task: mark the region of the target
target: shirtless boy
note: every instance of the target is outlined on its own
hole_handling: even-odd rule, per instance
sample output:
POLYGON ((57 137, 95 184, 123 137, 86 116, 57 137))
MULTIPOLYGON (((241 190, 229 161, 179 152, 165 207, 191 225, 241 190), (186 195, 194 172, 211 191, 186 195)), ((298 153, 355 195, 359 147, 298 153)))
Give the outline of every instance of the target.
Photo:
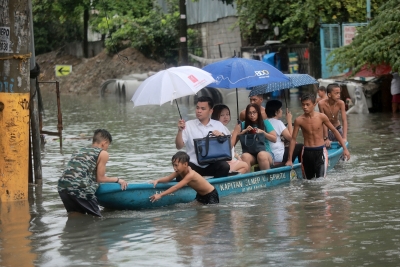
POLYGON ((162 193, 153 195, 150 197, 150 201, 154 202, 160 199, 164 196, 172 193, 187 185, 193 189, 197 192, 195 199, 199 202, 203 204, 215 204, 219 203, 219 198, 217 190, 203 177, 188 166, 190 158, 184 151, 178 151, 172 158, 172 164, 175 171, 169 175, 157 180, 151 181, 154 185, 155 188, 158 183, 166 183, 171 181, 178 176, 183 177, 178 183, 162 193))
POLYGON ((324 86, 320 86, 317 91, 318 96, 316 100, 316 104, 317 103, 320 101, 328 98, 327 94, 327 90, 324 86))
MULTIPOLYGON (((262 94, 260 95, 251 96, 249 99, 250 100, 250 104, 257 104, 261 109, 261 113, 263 120, 267 119, 267 115, 265 111, 265 109, 263 106, 262 108, 263 96, 262 94)), ((245 109, 241 111, 239 117, 240 121, 245 121, 246 113, 246 109, 245 109)))
POLYGON ((328 154, 324 142, 323 134, 324 130, 323 127, 325 126, 330 129, 339 142, 343 149, 344 156, 347 160, 350 159, 350 154, 345 145, 345 141, 340 135, 337 129, 331 123, 326 115, 322 113, 314 112, 315 102, 315 95, 311 94, 304 94, 301 99, 302 108, 304 112, 304 114, 296 118, 294 122, 294 129, 290 143, 288 160, 286 163, 287 166, 293 166, 292 159, 293 151, 295 147, 297 135, 300 127, 302 131, 304 139, 304 144, 301 162, 303 177, 307 179, 317 178, 326 176, 328 164, 328 154))
MULTIPOLYGON (((338 131, 345 141, 347 140, 347 133, 348 127, 347 122, 347 118, 344 101, 340 100, 340 86, 337 84, 329 84, 327 87, 327 92, 328 98, 324 100, 319 101, 318 105, 320 112, 325 114, 329 119, 329 120, 338 131), (343 125, 340 124, 339 118, 339 111, 341 116, 343 125)), ((333 132, 324 127, 324 134, 325 146, 330 147, 331 141, 338 141, 338 139, 334 136, 333 132)))

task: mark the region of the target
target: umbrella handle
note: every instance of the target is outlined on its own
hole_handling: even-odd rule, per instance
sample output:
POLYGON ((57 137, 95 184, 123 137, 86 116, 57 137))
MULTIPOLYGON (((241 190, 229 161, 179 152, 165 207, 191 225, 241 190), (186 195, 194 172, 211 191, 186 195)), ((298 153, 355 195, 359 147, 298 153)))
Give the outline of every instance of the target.
POLYGON ((239 125, 240 123, 239 116, 239 112, 238 97, 238 90, 236 87, 236 100, 237 104, 236 102, 237 106, 237 121, 239 125))
POLYGON ((182 118, 178 104, 176 99, 175 98, 175 102, 177 106, 180 118, 182 121, 182 118))

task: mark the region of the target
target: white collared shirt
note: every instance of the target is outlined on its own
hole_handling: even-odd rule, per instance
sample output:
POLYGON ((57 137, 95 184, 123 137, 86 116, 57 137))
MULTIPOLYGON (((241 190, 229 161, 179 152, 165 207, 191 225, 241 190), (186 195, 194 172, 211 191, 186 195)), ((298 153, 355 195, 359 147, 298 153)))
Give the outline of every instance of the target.
POLYGON ((202 138, 206 137, 210 130, 211 131, 218 130, 226 135, 230 135, 230 131, 219 121, 211 119, 207 125, 203 125, 198 119, 193 119, 195 120, 190 120, 185 123, 185 128, 182 133, 183 142, 185 142, 186 152, 190 157, 190 161, 196 165, 203 168, 207 167, 209 165, 199 165, 197 159, 195 152, 194 144, 193 139, 202 138))

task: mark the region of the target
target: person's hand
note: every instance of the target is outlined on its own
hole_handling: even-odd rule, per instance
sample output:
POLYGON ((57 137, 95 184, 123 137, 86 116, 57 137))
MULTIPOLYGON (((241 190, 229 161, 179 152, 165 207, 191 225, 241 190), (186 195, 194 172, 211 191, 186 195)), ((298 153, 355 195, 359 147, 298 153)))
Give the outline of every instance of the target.
POLYGON ((221 131, 215 130, 211 132, 213 133, 212 134, 215 136, 220 136, 224 134, 220 132, 221 131))
POLYGON ((343 153, 344 155, 345 160, 348 161, 350 158, 350 154, 348 150, 346 148, 343 153))
POLYGON ((158 180, 151 180, 153 181, 149 181, 149 183, 153 184, 154 189, 158 183, 158 180))
POLYGON ((325 146, 328 148, 331 147, 331 141, 328 139, 327 139, 323 142, 325 142, 325 146))
POLYGON ((123 190, 127 190, 126 189, 128 185, 128 183, 124 180, 120 178, 118 181, 118 182, 121 186, 122 191, 123 190))
POLYGON ((347 141, 347 139, 345 138, 343 138, 344 143, 348 142, 347 141))
POLYGON ((160 194, 157 194, 150 196, 150 200, 153 204, 155 201, 159 201, 157 200, 161 199, 162 196, 160 194))
POLYGON ((290 111, 289 111, 287 107, 286 112, 286 117, 287 123, 292 123, 292 115, 290 111))
POLYGON ((293 162, 291 161, 287 161, 285 164, 285 166, 289 166, 293 167, 293 162))
POLYGON ((178 121, 178 129, 179 131, 183 131, 185 128, 185 121, 182 119, 178 121))

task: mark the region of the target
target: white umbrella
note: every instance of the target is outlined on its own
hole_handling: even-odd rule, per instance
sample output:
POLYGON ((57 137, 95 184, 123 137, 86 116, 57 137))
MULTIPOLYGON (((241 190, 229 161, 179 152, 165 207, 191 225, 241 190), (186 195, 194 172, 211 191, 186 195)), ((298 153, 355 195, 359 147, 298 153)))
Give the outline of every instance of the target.
POLYGON ((171 102, 181 97, 195 94, 209 84, 215 81, 211 74, 201 69, 190 66, 182 66, 180 67, 174 67, 160 71, 148 78, 139 86, 131 100, 134 104, 134 106, 149 105, 161 105, 167 102, 171 102))

